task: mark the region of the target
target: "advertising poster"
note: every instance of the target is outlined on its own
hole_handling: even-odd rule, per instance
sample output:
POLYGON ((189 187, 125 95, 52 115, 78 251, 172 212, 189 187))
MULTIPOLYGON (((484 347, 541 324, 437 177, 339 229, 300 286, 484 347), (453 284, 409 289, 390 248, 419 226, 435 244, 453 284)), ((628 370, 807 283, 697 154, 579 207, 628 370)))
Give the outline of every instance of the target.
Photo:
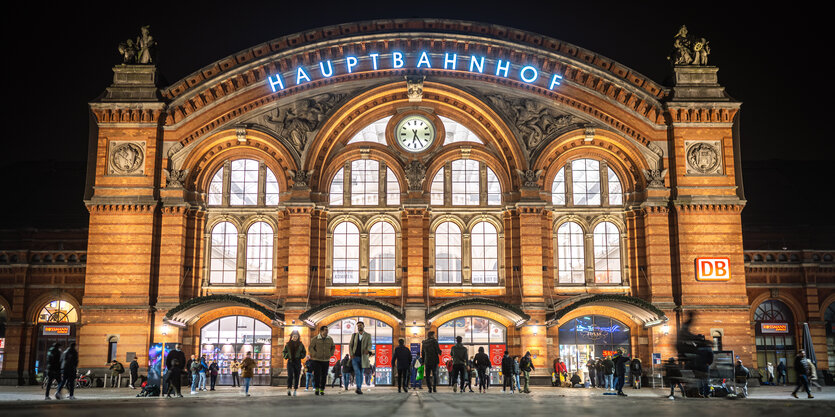
POLYGON ((161 379, 163 363, 163 343, 155 343, 150 346, 148 358, 149 358, 148 369, 148 385, 154 385, 161 386, 161 379))
POLYGON ((392 360, 392 345, 377 345, 375 353, 375 365, 378 367, 390 367, 392 360))
POLYGON ((338 344, 334 346, 334 354, 329 360, 329 366, 334 366, 338 363, 340 362, 341 354, 341 347, 343 346, 338 344))
POLYGON ((451 360, 451 348, 455 345, 451 344, 441 344, 440 346, 441 352, 440 361, 440 365, 445 365, 447 361, 451 360))
POLYGON ((501 367, 501 363, 503 358, 503 356, 505 349, 505 345, 489 345, 490 352, 489 352, 491 364, 494 367, 501 367))

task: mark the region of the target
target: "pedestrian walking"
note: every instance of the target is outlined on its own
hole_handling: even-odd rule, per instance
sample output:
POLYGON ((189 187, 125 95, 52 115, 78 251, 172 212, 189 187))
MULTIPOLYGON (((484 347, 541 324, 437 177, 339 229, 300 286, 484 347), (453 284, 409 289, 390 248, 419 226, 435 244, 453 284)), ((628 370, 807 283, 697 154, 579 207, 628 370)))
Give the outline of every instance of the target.
POLYGON ((467 361, 466 372, 466 383, 465 388, 467 388, 469 392, 474 392, 472 388, 472 381, 474 373, 474 369, 473 358, 472 358, 467 361))
POLYGON ((240 367, 240 363, 237 359, 233 359, 232 363, 230 364, 230 368, 232 379, 232 387, 239 387, 241 386, 239 378, 240 367))
POLYGON ((800 350, 796 356, 794 362, 794 367, 797 374, 797 386, 791 395, 795 398, 797 398, 797 391, 803 388, 806 392, 809 399, 814 398, 810 390, 809 384, 810 368, 809 364, 812 363, 806 357, 805 350, 800 350))
POLYGON ((528 351, 520 361, 519 366, 521 372, 524 379, 524 390, 521 389, 519 390, 525 393, 530 393, 529 387, 530 381, 530 375, 535 369, 535 368, 532 362, 531 353, 528 351))
POLYGON ((508 351, 504 351, 504 353, 501 364, 503 379, 503 385, 502 392, 507 392, 508 387, 511 394, 514 393, 515 383, 514 372, 515 374, 515 366, 514 359, 509 356, 508 351))
POLYGON ((216 360, 212 360, 208 367, 208 371, 210 382, 210 390, 215 391, 216 382, 218 377, 219 371, 219 365, 216 360))
POLYGON ((410 378, 413 381, 411 385, 413 389, 422 389, 423 378, 418 379, 418 371, 422 364, 419 355, 414 355, 411 362, 410 369, 410 378), (414 378, 411 378, 411 375, 414 375, 414 378))
POLYGON ((515 384, 515 388, 521 393, 521 389, 520 376, 521 372, 519 360, 519 356, 514 354, 513 359, 513 380, 515 384))
POLYGON ((333 389, 337 383, 342 387, 342 370, 341 361, 338 357, 337 360, 331 371, 333 376, 331 386, 333 389))
POLYGON ((484 347, 478 347, 478 353, 474 356, 473 363, 478 375, 478 384, 480 393, 485 393, 487 389, 487 370, 490 368, 491 364, 489 356, 484 352, 484 347))
MULTIPOLYGON (((364 374, 364 370, 371 367, 369 356, 371 352, 371 336, 364 331, 364 322, 358 321, 356 326, 358 330, 351 337, 349 345, 349 352, 351 356, 356 386, 356 394, 362 394, 362 387, 364 374)), ((365 379, 366 385, 370 385, 371 380, 365 379)))
POLYGON ((810 358, 807 362, 809 366, 810 370, 809 383, 817 388, 819 392, 822 391, 822 386, 817 382, 818 378, 815 364, 810 358))
POLYGON ((638 358, 634 358, 630 364, 630 373, 632 380, 633 389, 640 389, 642 381, 641 382, 642 376, 642 361, 638 358))
POLYGON ((589 360, 586 364, 587 369, 590 382, 590 387, 594 389, 597 385, 597 374, 595 361, 593 359, 589 359, 589 360))
POLYGON ((135 384, 138 379, 138 373, 139 365, 136 356, 134 356, 131 361, 129 365, 130 377, 130 381, 129 386, 131 389, 135 389, 135 384))
POLYGON ((165 360, 165 365, 168 372, 168 379, 169 385, 166 394, 170 399, 172 389, 176 392, 177 397, 182 397, 181 390, 183 371, 186 363, 185 354, 180 349, 180 345, 176 344, 173 350, 169 352, 165 360))
MULTIPOLYGON (((325 395, 325 389, 327 377, 327 373, 330 359, 333 355, 335 350, 335 346, 332 338, 328 334, 328 327, 324 325, 320 327, 318 335, 311 341, 309 346, 311 362, 314 375, 314 383, 315 395, 325 395)), ((370 341, 370 337, 366 334, 366 339, 370 341)))
POLYGON ((439 381, 438 372, 438 368, 440 360, 440 356, 441 352, 440 347, 435 337, 435 331, 431 331, 427 333, 427 339, 423 340, 421 346, 421 362, 424 367, 424 379, 426 382, 429 393, 437 392, 437 385, 439 381))
POLYGON ((202 367, 200 359, 195 359, 191 361, 190 368, 190 373, 192 376, 191 381, 192 379, 190 394, 192 395, 197 394, 199 389, 200 379, 199 375, 201 367, 202 367))
POLYGON ((252 378, 254 374, 254 370, 256 367, 256 363, 251 356, 251 352, 246 352, 245 358, 241 363, 241 375, 243 379, 244 385, 244 393, 246 397, 250 396, 249 390, 250 388, 252 378))
POLYGON ((734 373, 735 379, 734 390, 735 394, 744 398, 748 398, 748 379, 750 376, 750 372, 743 364, 742 360, 738 358, 736 365, 734 369, 734 373), (741 395, 737 391, 736 387, 741 387, 741 395))
POLYGON ((766 371, 766 381, 770 384, 774 384, 774 372, 775 370, 772 362, 767 362, 766 371))
POLYGON ((409 378, 412 358, 410 349, 405 346, 405 340, 401 338, 398 341, 398 345, 394 350, 392 362, 392 368, 397 370, 397 380, 398 392, 408 392, 409 378))
POLYGON ((622 348, 618 348, 613 358, 613 361, 615 365, 615 374, 617 378, 617 382, 615 388, 618 396, 628 396, 623 391, 623 386, 625 385, 626 373, 626 368, 630 361, 629 357, 625 353, 625 352, 622 348))
POLYGON ((459 386, 462 393, 465 391, 466 369, 468 357, 468 353, 467 348, 462 344, 463 339, 462 336, 456 336, 456 344, 451 348, 452 364, 452 378, 453 392, 457 392, 459 386))
MULTIPOLYGON (((50 390, 53 382, 60 383, 61 355, 62 353, 60 349, 62 345, 59 343, 53 343, 51 347, 48 350, 46 356, 46 363, 45 378, 46 382, 45 389, 45 400, 50 400, 50 390)), ((60 396, 56 394, 56 399, 60 399, 60 396)))
POLYGON ((286 366, 288 379, 287 386, 287 396, 295 396, 299 385, 302 368, 302 358, 306 358, 307 354, 305 347, 300 340, 300 334, 297 330, 293 330, 290 335, 290 341, 284 346, 283 353, 283 357, 287 362, 286 366))
POLYGON ((348 391, 351 380, 353 372, 353 368, 349 353, 348 355, 347 353, 343 359, 342 359, 341 363, 343 384, 344 390, 348 391))
POLYGON ((66 350, 63 351, 61 355, 61 383, 57 386, 55 395, 59 400, 61 391, 65 386, 69 393, 69 399, 75 399, 74 394, 75 382, 77 374, 78 358, 78 354, 75 342, 71 342, 66 350))
POLYGON ((664 378, 666 382, 670 387, 670 393, 668 397, 671 401, 675 399, 675 389, 677 386, 680 390, 682 398, 686 398, 685 390, 682 384, 682 373, 674 358, 670 357, 664 365, 664 378))

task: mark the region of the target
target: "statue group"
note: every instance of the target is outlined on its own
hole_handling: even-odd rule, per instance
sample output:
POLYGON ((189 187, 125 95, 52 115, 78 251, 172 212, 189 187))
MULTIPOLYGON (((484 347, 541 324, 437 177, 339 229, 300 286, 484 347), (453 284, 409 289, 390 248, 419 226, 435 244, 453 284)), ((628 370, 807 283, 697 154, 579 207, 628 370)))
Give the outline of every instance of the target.
POLYGON ((686 26, 682 25, 678 32, 674 37, 673 50, 672 54, 668 58, 673 65, 697 65, 702 66, 707 65, 710 52, 709 43, 705 38, 697 38, 689 34, 686 26))
POLYGON ((156 46, 156 42, 150 34, 150 26, 141 26, 140 35, 135 39, 129 39, 119 44, 118 49, 124 64, 153 64, 153 53, 156 46))

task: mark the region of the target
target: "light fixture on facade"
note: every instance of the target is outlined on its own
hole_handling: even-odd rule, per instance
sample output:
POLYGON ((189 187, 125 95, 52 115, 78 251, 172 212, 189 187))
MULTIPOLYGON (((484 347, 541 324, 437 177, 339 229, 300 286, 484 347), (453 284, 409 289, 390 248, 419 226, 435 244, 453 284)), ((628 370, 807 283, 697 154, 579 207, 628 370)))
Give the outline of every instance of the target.
POLYGON ((168 324, 162 324, 161 329, 161 334, 164 336, 168 335, 169 331, 169 328, 168 324))
POLYGON ((661 330, 664 335, 669 335, 670 331, 670 326, 665 324, 666 325, 661 326, 661 330))
POLYGON ((532 332, 534 336, 537 336, 538 334, 538 327, 540 326, 532 326, 532 332))

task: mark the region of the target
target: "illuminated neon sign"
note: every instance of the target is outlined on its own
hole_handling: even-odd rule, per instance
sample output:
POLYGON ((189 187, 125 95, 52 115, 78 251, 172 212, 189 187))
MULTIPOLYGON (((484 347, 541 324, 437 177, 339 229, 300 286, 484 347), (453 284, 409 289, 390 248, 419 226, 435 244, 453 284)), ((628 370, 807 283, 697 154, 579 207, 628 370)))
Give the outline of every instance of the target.
POLYGON ((514 65, 511 61, 502 59, 486 60, 484 56, 475 55, 467 56, 452 53, 434 54, 423 51, 412 54, 399 51, 392 51, 388 54, 370 53, 364 56, 344 56, 339 59, 320 61, 310 66, 298 66, 293 70, 267 76, 266 83, 273 92, 281 91, 288 87, 306 84, 318 79, 329 78, 333 76, 385 69, 405 69, 458 71, 493 75, 497 77, 513 79, 529 84, 536 85, 552 90, 561 84, 563 76, 556 73, 549 74, 532 65, 514 65))
POLYGON ((44 325, 43 328, 43 335, 69 335, 70 331, 70 325, 44 325))
POLYGON ((772 322, 768 323, 761 323, 761 333, 766 334, 785 334, 789 333, 789 327, 787 322, 772 322))

